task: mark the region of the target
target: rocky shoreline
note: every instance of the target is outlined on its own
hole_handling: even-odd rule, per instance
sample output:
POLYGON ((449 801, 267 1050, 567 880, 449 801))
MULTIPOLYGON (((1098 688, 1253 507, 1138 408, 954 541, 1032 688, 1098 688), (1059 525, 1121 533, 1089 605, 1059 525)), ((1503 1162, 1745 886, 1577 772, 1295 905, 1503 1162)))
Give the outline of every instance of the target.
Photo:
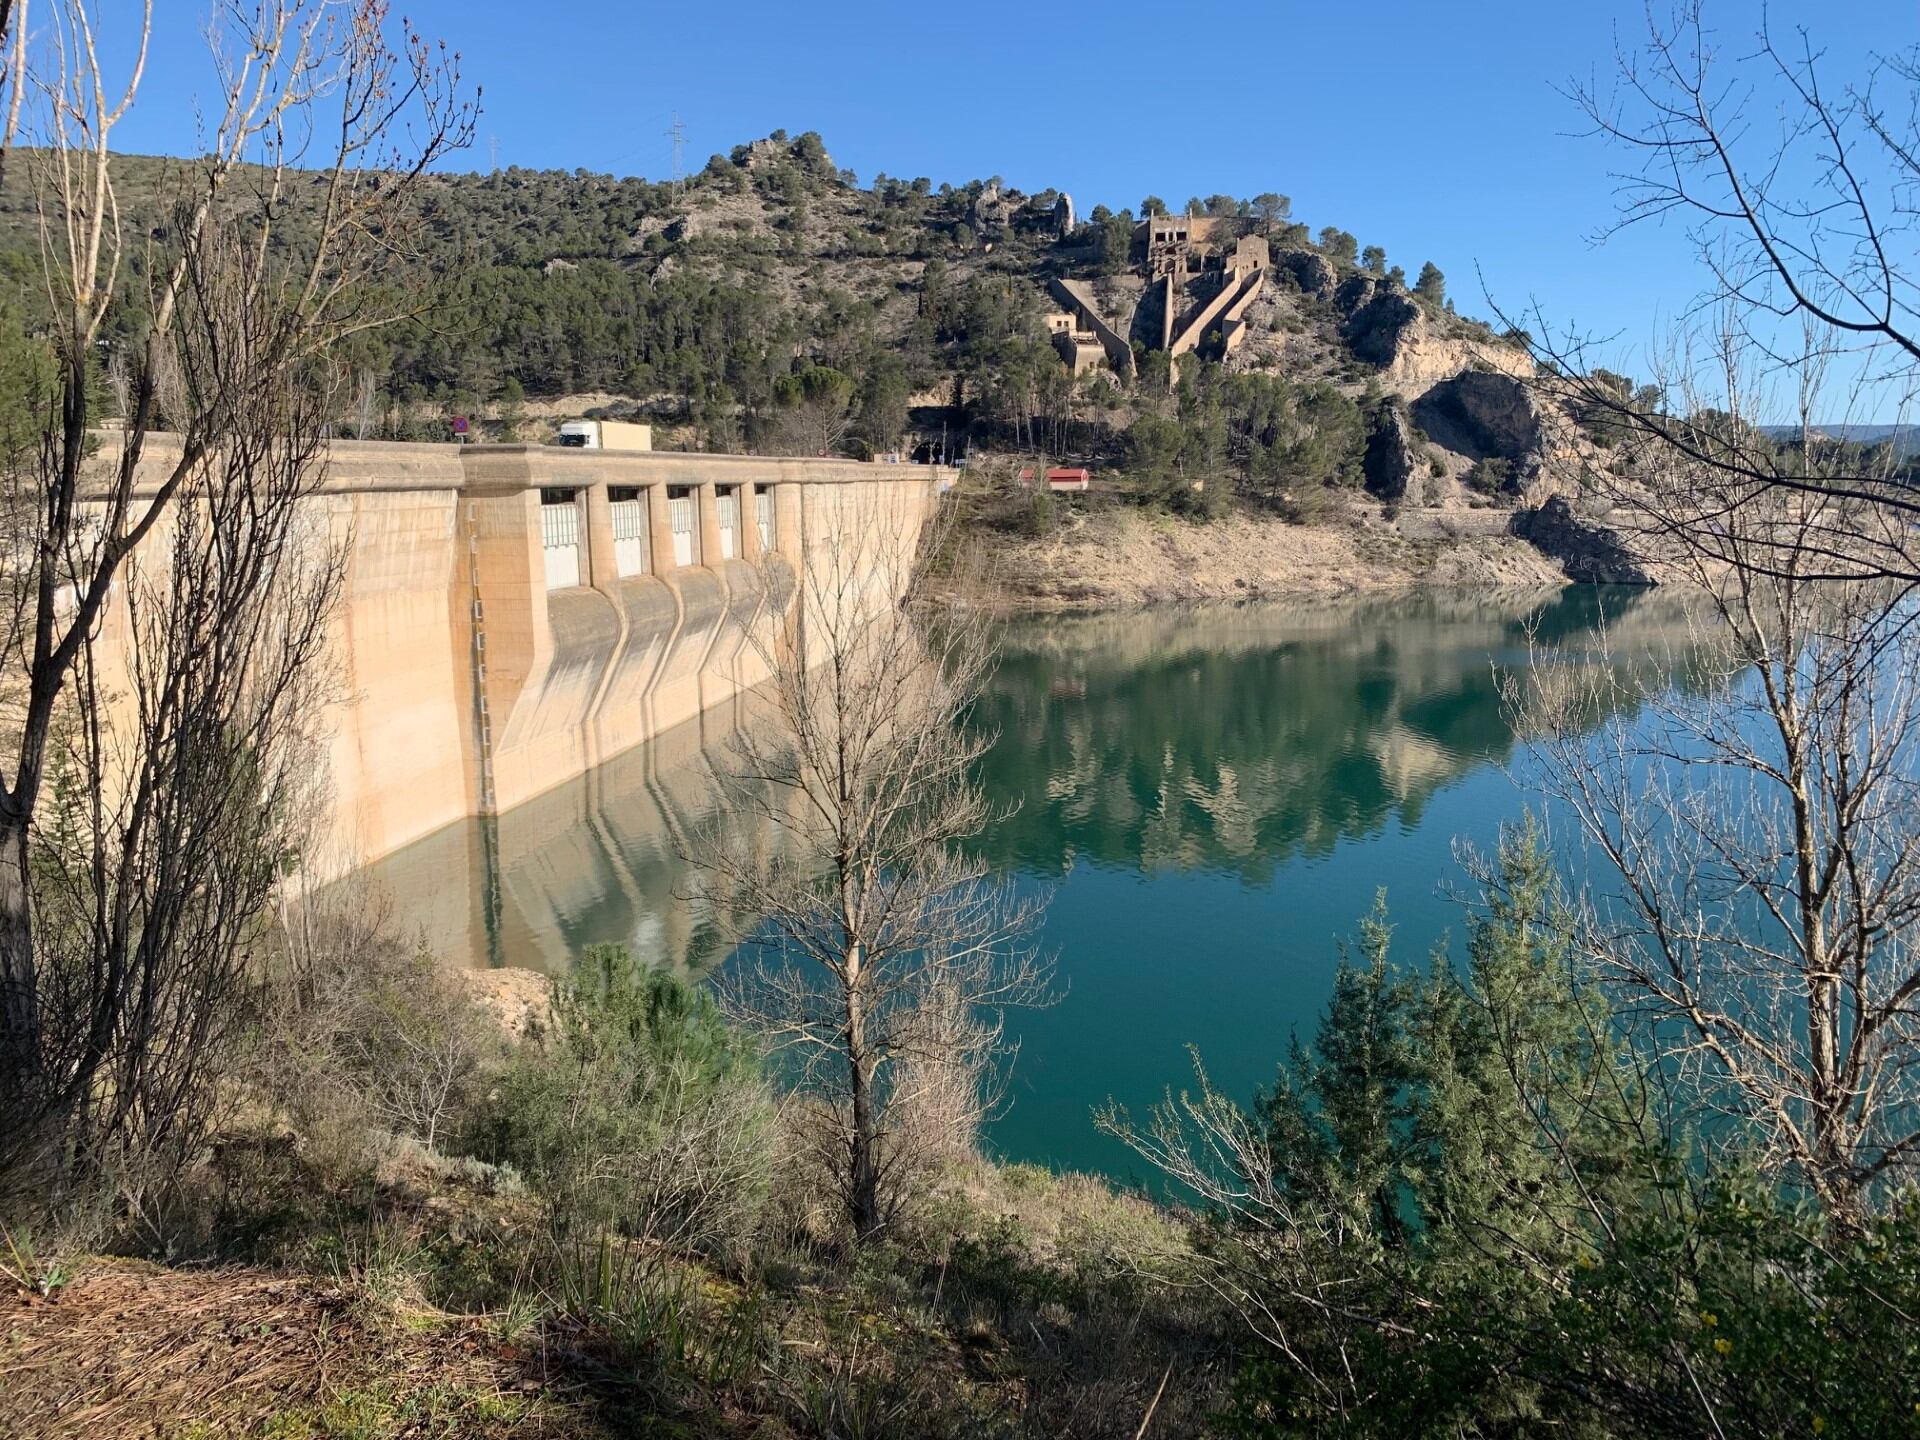
POLYGON ((1542 589, 1590 579, 1635 581, 1625 576, 1583 574, 1509 529, 1515 511, 1403 511, 1392 518, 1368 509, 1342 524, 1307 526, 1243 513, 1201 524, 1139 511, 1117 509, 1071 516, 1055 533, 1037 539, 997 534, 977 536, 955 577, 933 583, 934 599, 1013 613, 1120 609, 1168 603, 1319 597, 1433 589, 1542 589))

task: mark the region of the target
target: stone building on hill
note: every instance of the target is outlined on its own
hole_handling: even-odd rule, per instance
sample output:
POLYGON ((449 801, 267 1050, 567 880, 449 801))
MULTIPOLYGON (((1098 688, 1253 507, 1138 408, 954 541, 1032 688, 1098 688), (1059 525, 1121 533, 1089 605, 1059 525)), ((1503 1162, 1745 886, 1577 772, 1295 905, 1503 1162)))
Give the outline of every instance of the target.
POLYGON ((1217 269, 1248 271, 1266 268, 1271 262, 1265 237, 1237 234, 1230 222, 1206 216, 1159 215, 1140 220, 1133 229, 1132 258, 1154 281, 1170 276, 1179 279, 1217 269))

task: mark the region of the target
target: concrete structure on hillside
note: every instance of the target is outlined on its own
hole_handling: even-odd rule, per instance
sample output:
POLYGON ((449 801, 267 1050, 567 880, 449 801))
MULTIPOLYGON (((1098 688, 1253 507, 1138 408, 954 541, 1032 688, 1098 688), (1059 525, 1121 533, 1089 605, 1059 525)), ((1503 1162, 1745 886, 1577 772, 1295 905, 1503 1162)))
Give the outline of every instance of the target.
POLYGON ((1245 336, 1244 314, 1261 292, 1272 259, 1265 237, 1233 233, 1223 222, 1205 216, 1154 216, 1135 225, 1134 259, 1145 266, 1158 293, 1160 327, 1158 348, 1177 358, 1217 335, 1217 353, 1229 353, 1245 336), (1193 299, 1182 313, 1182 302, 1193 299))
POLYGON ((1115 373, 1129 377, 1135 369, 1132 347, 1124 334, 1103 316, 1092 289, 1086 282, 1056 277, 1049 281, 1049 292, 1062 306, 1070 325, 1063 339, 1062 330, 1054 329, 1055 345, 1077 375, 1082 373, 1080 336, 1085 335, 1098 345, 1115 373))
POLYGON ((1241 236, 1230 251, 1222 251, 1217 268, 1210 266, 1198 283, 1202 295, 1183 317, 1177 317, 1177 303, 1184 290, 1173 272, 1162 276, 1163 349, 1175 358, 1196 349, 1212 335, 1218 334, 1218 354, 1230 353, 1245 337, 1244 314, 1263 289, 1270 262, 1267 242, 1261 237, 1241 236))
POLYGON ((1076 378, 1107 363, 1107 351, 1094 331, 1082 327, 1075 312, 1055 311, 1043 316, 1055 348, 1076 378))
MULTIPOLYGON (((307 871, 323 879, 378 858, 465 817, 496 815, 714 707, 731 705, 767 674, 753 637, 793 615, 797 571, 855 529, 875 539, 859 593, 877 603, 898 602, 924 521, 949 473, 941 467, 553 447, 333 442, 325 480, 311 500, 314 540, 342 547, 346 584, 331 636, 341 695, 326 717, 332 795, 330 838, 307 871)), ((123 604, 107 609, 100 644, 104 665, 125 664, 128 633, 123 604)), ((154 436, 141 462, 156 483, 178 449, 154 436)))
POLYGON ((1204 247, 1210 239, 1215 222, 1211 218, 1182 215, 1154 215, 1145 218, 1135 224, 1132 246, 1132 257, 1136 264, 1142 264, 1151 278, 1157 279, 1167 275, 1188 273, 1203 252, 1195 246, 1204 247))
POLYGON ((1131 257, 1151 278, 1196 276, 1210 269, 1260 270, 1270 264, 1268 242, 1264 237, 1238 233, 1230 222, 1207 216, 1149 216, 1134 225, 1131 257))
POLYGON ((1117 374, 1131 375, 1136 367, 1129 333, 1137 336, 1146 349, 1166 352, 1173 360, 1204 347, 1215 357, 1230 353, 1246 338, 1245 314, 1262 292, 1272 261, 1266 237, 1238 233, 1236 226, 1207 216, 1159 216, 1148 216, 1134 227, 1132 258, 1149 276, 1145 307, 1111 319, 1102 313, 1089 283, 1057 276, 1048 282, 1049 295, 1064 308, 1045 317, 1056 349, 1076 377, 1099 365, 1101 355, 1117 374))

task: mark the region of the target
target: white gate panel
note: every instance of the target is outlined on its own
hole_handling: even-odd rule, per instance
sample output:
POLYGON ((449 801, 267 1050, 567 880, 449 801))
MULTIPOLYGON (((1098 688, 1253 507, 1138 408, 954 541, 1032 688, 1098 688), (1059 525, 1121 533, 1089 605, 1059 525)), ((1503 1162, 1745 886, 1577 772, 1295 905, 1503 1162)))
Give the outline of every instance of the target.
POLYGON ((720 554, 723 559, 734 559, 737 553, 737 537, 740 521, 739 491, 736 487, 720 491, 716 494, 716 509, 719 528, 720 554))
POLYGON ((639 497, 614 501, 610 504, 616 572, 621 578, 647 573, 648 514, 646 498, 639 497))
POLYGON ((697 515, 694 498, 690 493, 671 496, 669 502, 670 522, 676 566, 689 566, 696 563, 697 545, 697 515))
POLYGON ((549 590, 577 587, 581 584, 581 546, 582 530, 580 508, 576 497, 562 501, 542 501, 540 508, 546 585, 549 590))

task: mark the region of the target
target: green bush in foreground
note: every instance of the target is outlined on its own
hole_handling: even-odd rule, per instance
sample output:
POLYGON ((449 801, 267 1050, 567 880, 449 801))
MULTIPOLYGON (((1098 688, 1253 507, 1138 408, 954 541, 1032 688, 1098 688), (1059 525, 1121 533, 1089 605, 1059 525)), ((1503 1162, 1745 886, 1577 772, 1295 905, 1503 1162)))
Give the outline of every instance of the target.
POLYGON ((1485 912, 1472 920, 1464 974, 1438 959, 1425 975, 1393 964, 1383 909, 1363 925, 1358 961, 1345 962, 1312 1049, 1297 1047, 1273 1088, 1248 1112, 1206 1084, 1161 1106, 1142 1130, 1113 1112, 1103 1122, 1210 1205, 1194 1231, 1214 1285, 1263 1343, 1242 1371, 1229 1420, 1239 1435, 1664 1436, 1890 1435, 1920 1430, 1920 1222, 1904 1199, 1862 1229, 1847 1232, 1758 1177, 1728 1152, 1701 1153, 1663 1125, 1658 1086, 1622 1043, 1604 996, 1582 982, 1568 916, 1538 839, 1530 831, 1503 844, 1485 912))
POLYGON ((638 965, 624 946, 590 947, 567 982, 556 987, 553 1029, 542 1043, 523 1045, 499 1080, 490 1147, 515 1166, 548 1204, 555 1239, 566 1244, 589 1243, 606 1234, 708 1251, 731 1250, 753 1237, 772 1181, 773 1101, 757 1055, 747 1040, 728 1028, 708 994, 671 975, 638 965))

